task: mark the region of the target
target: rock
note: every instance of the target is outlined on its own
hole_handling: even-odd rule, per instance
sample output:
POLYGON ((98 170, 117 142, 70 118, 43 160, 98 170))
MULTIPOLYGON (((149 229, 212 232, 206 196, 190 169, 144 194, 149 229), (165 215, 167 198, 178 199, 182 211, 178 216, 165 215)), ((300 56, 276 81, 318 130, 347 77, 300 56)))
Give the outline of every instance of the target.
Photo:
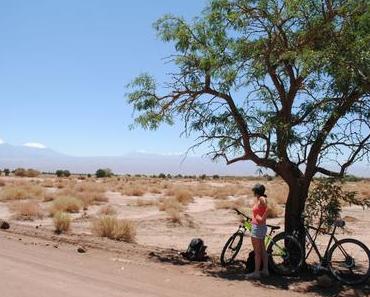
POLYGON ((77 253, 86 253, 86 249, 83 247, 78 247, 77 251, 79 252, 77 253))
POLYGON ((0 229, 4 229, 5 230, 10 228, 10 226, 8 222, 1 220, 0 221, 0 229))
POLYGON ((333 279, 329 276, 325 274, 324 275, 318 276, 317 279, 318 286, 322 287, 323 288, 328 288, 333 286, 334 284, 334 283, 333 279))

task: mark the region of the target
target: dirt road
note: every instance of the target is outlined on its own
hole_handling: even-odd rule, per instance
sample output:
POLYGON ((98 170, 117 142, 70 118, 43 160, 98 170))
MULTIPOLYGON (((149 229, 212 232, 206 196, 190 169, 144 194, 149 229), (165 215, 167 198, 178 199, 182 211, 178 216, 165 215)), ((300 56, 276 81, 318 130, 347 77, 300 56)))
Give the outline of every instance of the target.
POLYGON ((187 274, 179 268, 148 262, 139 262, 135 260, 120 258, 117 254, 91 249, 85 254, 76 253, 76 246, 65 244, 55 246, 54 242, 3 233, 0 236, 0 276, 1 290, 0 295, 6 297, 101 297, 128 296, 180 296, 260 296, 288 297, 303 296, 303 294, 283 290, 271 289, 259 287, 247 281, 232 281, 203 276, 187 274))

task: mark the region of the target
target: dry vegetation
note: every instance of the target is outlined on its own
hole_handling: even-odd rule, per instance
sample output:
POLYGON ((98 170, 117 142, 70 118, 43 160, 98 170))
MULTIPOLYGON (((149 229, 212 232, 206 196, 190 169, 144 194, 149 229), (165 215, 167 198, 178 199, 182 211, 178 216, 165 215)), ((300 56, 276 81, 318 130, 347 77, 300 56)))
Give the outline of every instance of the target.
POLYGON ((105 237, 116 240, 128 242, 134 242, 136 234, 136 226, 133 221, 122 219, 118 219, 114 216, 108 215, 104 215, 96 219, 95 219, 92 225, 92 230, 94 234, 101 237, 105 237))
POLYGON ((101 215, 115 215, 117 214, 117 210, 111 205, 105 205, 107 206, 103 206, 99 209, 98 214, 101 215))
POLYGON ((65 232, 69 231, 71 222, 71 218, 70 215, 63 212, 58 212, 54 215, 53 220, 55 229, 55 233, 59 234, 65 232))
POLYGON ((37 201, 29 200, 31 201, 16 201, 10 204, 9 207, 12 212, 14 212, 13 218, 17 220, 27 220, 32 221, 36 219, 42 219, 43 217, 43 213, 42 209, 40 205, 37 201))
POLYGON ((61 212, 78 213, 82 207, 83 205, 81 201, 81 200, 72 196, 60 196, 52 202, 52 204, 49 210, 50 215, 53 216, 58 213, 61 212))
POLYGON ((34 185, 30 183, 22 182, 15 182, 17 183, 8 184, 3 187, 1 192, 0 193, 0 201, 22 200, 31 199, 43 199, 44 192, 43 188, 38 185, 34 185))

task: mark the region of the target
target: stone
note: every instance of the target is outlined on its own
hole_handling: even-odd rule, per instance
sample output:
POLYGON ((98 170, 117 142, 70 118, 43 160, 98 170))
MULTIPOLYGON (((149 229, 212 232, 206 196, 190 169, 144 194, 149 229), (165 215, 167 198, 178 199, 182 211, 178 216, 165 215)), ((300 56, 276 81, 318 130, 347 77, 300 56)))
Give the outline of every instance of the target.
POLYGON ((79 252, 77 253, 86 253, 86 249, 83 247, 78 247, 77 251, 79 252))
POLYGON ((0 221, 0 229, 4 229, 5 230, 10 228, 10 226, 8 222, 1 220, 0 221))

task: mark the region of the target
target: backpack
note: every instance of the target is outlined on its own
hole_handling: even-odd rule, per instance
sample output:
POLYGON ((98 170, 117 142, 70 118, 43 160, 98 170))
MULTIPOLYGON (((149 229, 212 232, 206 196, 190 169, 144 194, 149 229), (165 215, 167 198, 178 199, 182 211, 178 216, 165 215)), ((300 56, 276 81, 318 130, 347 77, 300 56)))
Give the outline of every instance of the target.
POLYGON ((204 245, 204 241, 202 239, 198 238, 193 238, 195 239, 192 239, 188 247, 186 252, 181 254, 187 259, 193 261, 204 261, 208 259, 207 255, 206 254, 206 250, 207 246, 204 245))

